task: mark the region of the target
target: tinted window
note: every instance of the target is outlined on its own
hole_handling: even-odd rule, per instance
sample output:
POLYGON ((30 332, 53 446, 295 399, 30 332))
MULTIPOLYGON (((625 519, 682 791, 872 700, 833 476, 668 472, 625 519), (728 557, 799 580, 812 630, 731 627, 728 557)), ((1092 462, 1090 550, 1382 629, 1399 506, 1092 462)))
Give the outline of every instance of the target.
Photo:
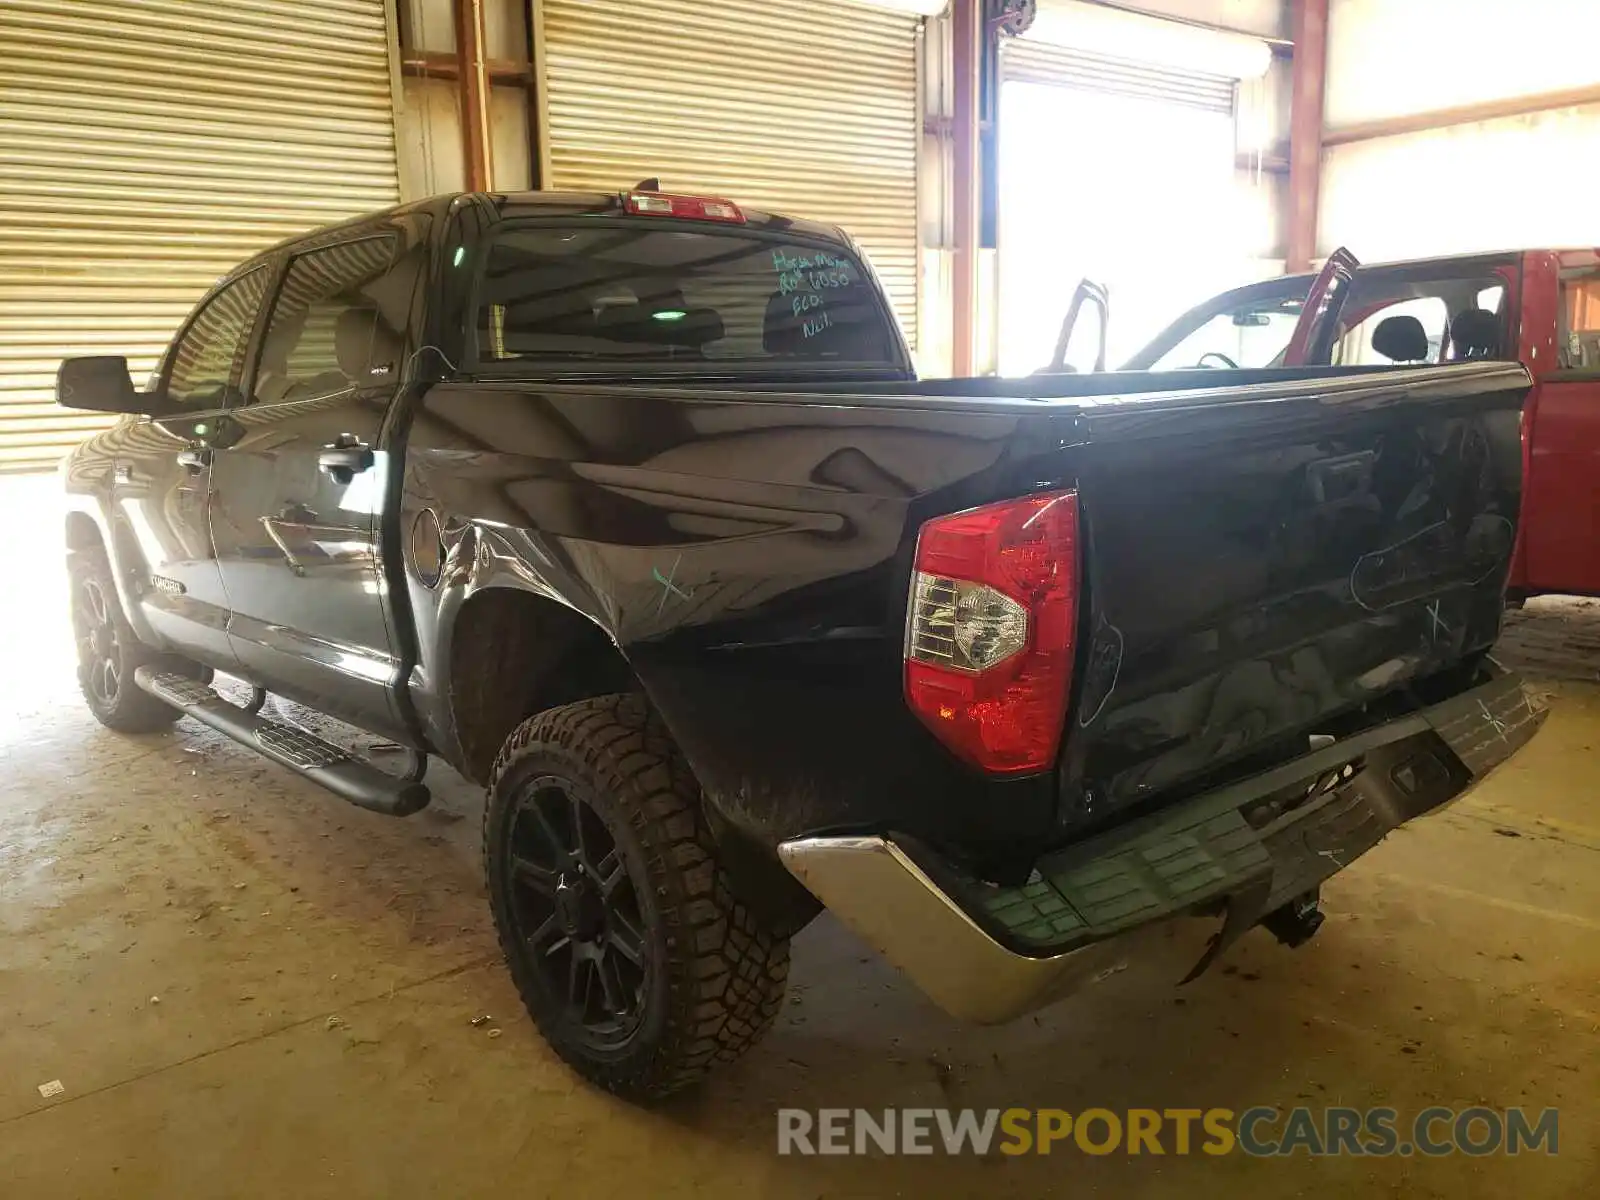
POLYGON ((250 333, 268 281, 268 270, 257 267, 224 287, 207 300, 176 345, 166 386, 169 400, 192 410, 222 407, 233 399, 231 389, 237 386, 250 333))
POLYGON ((416 271, 390 270, 397 239, 386 235, 347 242, 297 255, 292 261, 274 304, 262 345, 255 386, 256 400, 267 403, 315 398, 356 387, 397 381, 401 371, 406 323, 416 271))
POLYGON ((696 362, 896 365, 896 344, 876 289, 858 262, 837 249, 762 237, 721 227, 703 232, 672 228, 646 228, 610 222, 591 226, 508 226, 491 243, 480 292, 476 322, 479 361, 582 360, 691 364, 696 362))

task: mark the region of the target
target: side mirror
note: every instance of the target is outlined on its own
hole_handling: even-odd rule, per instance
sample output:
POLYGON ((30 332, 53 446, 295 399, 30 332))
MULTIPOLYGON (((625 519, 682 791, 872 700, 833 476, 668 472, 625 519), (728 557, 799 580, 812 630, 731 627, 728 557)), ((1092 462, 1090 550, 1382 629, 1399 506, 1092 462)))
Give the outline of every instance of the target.
POLYGON ((124 414, 154 415, 153 396, 137 391, 132 382, 126 358, 121 356, 92 356, 63 359, 57 373, 56 400, 60 406, 73 409, 124 414))

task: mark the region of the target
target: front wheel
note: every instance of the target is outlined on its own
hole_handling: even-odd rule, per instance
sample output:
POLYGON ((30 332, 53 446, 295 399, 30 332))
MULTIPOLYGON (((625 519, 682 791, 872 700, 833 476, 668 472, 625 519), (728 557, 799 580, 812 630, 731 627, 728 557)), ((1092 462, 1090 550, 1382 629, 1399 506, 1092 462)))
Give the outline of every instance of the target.
POLYGON ((122 611, 107 558, 101 548, 95 547, 72 553, 69 563, 71 616, 76 646, 80 689, 92 713, 105 726, 123 733, 147 733, 169 728, 182 714, 137 687, 132 676, 139 666, 160 660, 160 655, 139 641, 122 611))
POLYGON ((788 940, 769 932, 732 893, 703 814, 699 787, 670 737, 641 696, 614 695, 563 706, 529 718, 509 737, 492 770, 484 822, 485 870, 499 939, 515 984, 543 1037, 580 1075, 611 1091, 636 1099, 656 1099, 699 1081, 716 1064, 735 1060, 767 1031, 783 1003, 789 959, 788 940))

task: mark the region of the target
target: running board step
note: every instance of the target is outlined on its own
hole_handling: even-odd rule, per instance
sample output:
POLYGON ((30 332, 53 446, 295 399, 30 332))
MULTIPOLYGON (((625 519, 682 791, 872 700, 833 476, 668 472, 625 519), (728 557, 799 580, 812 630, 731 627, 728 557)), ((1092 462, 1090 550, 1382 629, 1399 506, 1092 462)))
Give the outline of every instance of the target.
POLYGON ((200 681, 147 665, 137 668, 133 679, 143 691, 269 758, 296 771, 356 805, 389 816, 410 816, 427 805, 432 797, 427 787, 416 780, 395 777, 313 734, 237 706, 200 681))

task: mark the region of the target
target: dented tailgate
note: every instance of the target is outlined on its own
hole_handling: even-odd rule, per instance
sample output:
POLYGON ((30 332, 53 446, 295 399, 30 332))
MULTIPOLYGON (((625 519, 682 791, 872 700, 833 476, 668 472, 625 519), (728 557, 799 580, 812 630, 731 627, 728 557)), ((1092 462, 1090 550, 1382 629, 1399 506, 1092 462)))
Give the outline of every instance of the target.
POLYGON ((1079 474, 1090 603, 1064 771, 1078 784, 1084 816, 1103 815, 1242 760, 1340 727, 1365 705, 1480 656, 1498 638, 1521 489, 1520 407, 1530 379, 1516 364, 1464 364, 1343 379, 1310 380, 1257 398, 1252 388, 1096 403, 1087 415, 1088 441, 1079 474))

